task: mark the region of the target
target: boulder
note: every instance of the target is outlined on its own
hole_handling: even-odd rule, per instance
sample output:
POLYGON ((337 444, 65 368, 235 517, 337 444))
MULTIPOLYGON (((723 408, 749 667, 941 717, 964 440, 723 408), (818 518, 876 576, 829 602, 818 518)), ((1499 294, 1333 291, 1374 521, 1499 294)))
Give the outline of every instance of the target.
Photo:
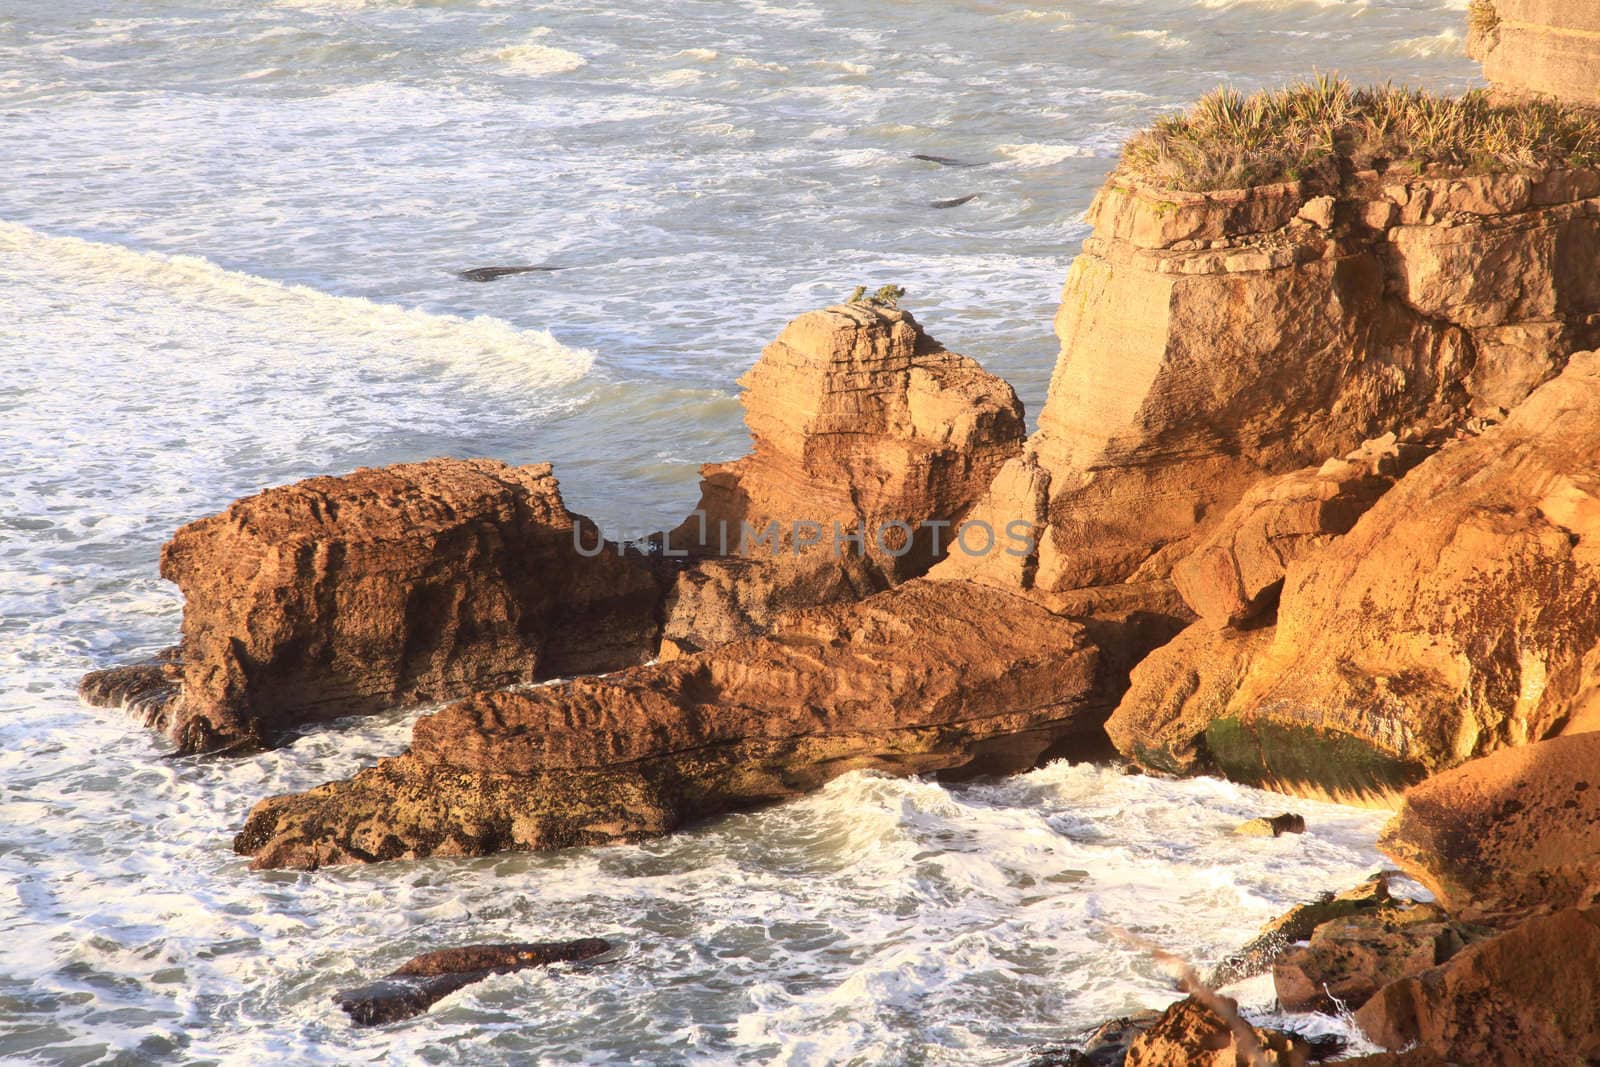
MULTIPOLYGON (((1170 1006, 1157 1022, 1130 1042, 1124 1063, 1125 1067, 1305 1067, 1309 1060, 1309 1047, 1304 1040, 1279 1031, 1253 1027, 1241 1020, 1237 1028, 1196 996, 1190 996, 1170 1006)), ((1218 996, 1218 1000, 1237 1018, 1237 1003, 1218 996)))
POLYGON ((1308 940, 1320 926, 1341 919, 1373 912, 1391 903, 1387 874, 1380 874, 1338 894, 1326 893, 1316 900, 1297 905, 1267 925, 1238 952, 1222 960, 1205 980, 1208 987, 1216 988, 1268 971, 1278 957, 1297 943, 1308 940))
POLYGON ((1306 824, 1303 816, 1290 812, 1285 812, 1273 817, 1260 817, 1246 821, 1235 828, 1234 833, 1246 836, 1279 837, 1286 833, 1295 834, 1303 834, 1306 830, 1306 824))
POLYGON ((233 845, 257 867, 314 867, 326 864, 597 844, 660 835, 692 820, 796 795, 854 769, 900 774, 975 774, 1017 771, 1096 736, 1106 704, 1096 694, 1096 655, 1082 627, 1016 595, 973 583, 917 580, 856 603, 808 609, 788 614, 766 635, 602 677, 509 692, 485 693, 418 720, 410 750, 344 781, 258 803, 233 845))
POLYGON ((1600 883, 1600 733, 1583 733, 1498 752, 1433 777, 1407 791, 1400 811, 1384 830, 1379 844, 1406 872, 1429 888, 1452 913, 1472 917, 1513 913, 1537 907, 1565 907, 1585 902, 1600 883))
POLYGON ((1528 920, 1495 937, 1466 947, 1439 966, 1387 985, 1356 1012, 1355 1019, 1367 1036, 1384 1048, 1399 1050, 1414 1044, 1453 1063, 1577 1067, 1600 1058, 1600 909, 1568 909, 1528 920))
POLYGON ((568 942, 469 945, 432 952, 413 958, 379 981, 337 993, 333 999, 358 1026, 380 1025, 419 1015, 444 996, 492 976, 560 962, 581 962, 609 951, 612 945, 599 938, 586 938, 568 942))
POLYGON ((1289 1012, 1355 1010, 1391 982, 1420 973, 1448 960, 1474 936, 1474 931, 1450 920, 1442 909, 1431 903, 1393 903, 1319 925, 1305 946, 1292 946, 1275 959, 1272 969, 1275 990, 1280 1007, 1289 1012))
POLYGON ((790 322, 740 382, 753 451, 739 460, 702 467, 701 501, 687 520, 664 537, 667 553, 686 552, 691 561, 667 597, 664 635, 676 653, 758 633, 783 611, 863 595, 922 574, 943 555, 977 550, 1002 556, 1009 544, 1003 522, 986 537, 976 530, 957 545, 961 521, 1008 461, 1019 455, 1025 433, 1022 407, 1008 384, 926 335, 909 312, 861 301, 807 313, 790 322))
POLYGON ((487 460, 440 459, 299 482, 239 500, 222 513, 182 527, 163 550, 161 572, 184 593, 180 694, 157 719, 182 752, 265 745, 297 723, 463 696, 474 691, 642 662, 656 648, 659 590, 646 562, 602 543, 591 522, 566 510, 548 465, 514 467, 487 460))

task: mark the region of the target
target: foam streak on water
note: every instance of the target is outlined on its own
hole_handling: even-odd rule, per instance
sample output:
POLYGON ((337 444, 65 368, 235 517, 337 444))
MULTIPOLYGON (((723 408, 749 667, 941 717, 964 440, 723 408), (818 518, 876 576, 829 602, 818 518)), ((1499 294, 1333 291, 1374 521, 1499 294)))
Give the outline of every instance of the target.
POLYGON ((180 607, 155 566, 170 531, 247 493, 307 475, 444 454, 554 462, 570 504, 614 528, 647 529, 677 520, 694 502, 697 465, 745 449, 733 381, 788 318, 864 285, 899 282, 930 332, 1011 379, 1036 414, 1056 352, 1049 321, 1092 194, 1129 131, 1224 80, 1246 89, 1323 69, 1452 89, 1469 83, 1457 0, 1067 0, 1060 3, 710 0, 691 5, 502 0, 60 0, 0 5, 0 839, 0 1062, 500 1062, 1005 1063, 1106 1015, 1171 999, 1168 980, 1107 932, 1119 924, 1203 962, 1229 950, 1281 907, 1371 869, 1376 815, 1308 804, 1306 838, 1240 841, 1228 828, 1283 801, 1216 782, 1165 783, 1066 765, 964 789, 851 775, 815 796, 647 846, 292 874, 249 874, 228 843, 254 799, 343 776, 404 745, 412 712, 320 729, 278 752, 238 761, 162 760, 163 744, 115 715, 78 707, 71 688, 82 671, 172 643, 180 607), (452 996, 425 1017, 374 1033, 350 1030, 327 996, 442 943, 585 935, 612 937, 621 947, 597 966, 502 977, 452 996), (526 264, 565 267, 477 286, 455 276, 465 267, 526 264), (956 157, 983 167, 937 167, 912 153, 956 157), (927 206, 977 192, 959 209, 927 206))

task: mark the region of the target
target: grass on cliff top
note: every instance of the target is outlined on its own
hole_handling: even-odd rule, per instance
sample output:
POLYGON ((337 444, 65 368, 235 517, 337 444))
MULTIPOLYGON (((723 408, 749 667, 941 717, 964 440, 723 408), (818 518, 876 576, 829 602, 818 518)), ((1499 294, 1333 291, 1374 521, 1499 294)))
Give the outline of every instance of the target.
POLYGON ((1443 164, 1477 173, 1528 171, 1553 165, 1582 166, 1600 162, 1600 122, 1590 113, 1548 101, 1496 103, 1481 89, 1454 98, 1392 85, 1357 89, 1345 79, 1320 75, 1310 81, 1249 95, 1225 87, 1211 92, 1182 114, 1164 118, 1132 138, 1123 151, 1118 171, 1164 188, 1197 191, 1247 187, 1329 173, 1342 157, 1358 169, 1404 163, 1419 169, 1429 164, 1443 164))

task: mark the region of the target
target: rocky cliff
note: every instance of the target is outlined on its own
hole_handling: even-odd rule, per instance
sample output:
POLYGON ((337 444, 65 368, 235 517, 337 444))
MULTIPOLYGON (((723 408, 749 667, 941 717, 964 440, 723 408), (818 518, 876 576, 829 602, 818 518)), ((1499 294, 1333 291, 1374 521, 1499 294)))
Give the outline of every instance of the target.
POLYGON ((1030 516, 1043 496, 1039 551, 1024 569, 998 559, 990 578, 1048 591, 1164 576, 1258 480, 1344 453, 1383 432, 1415 437, 1477 418, 1497 418, 1595 339, 1600 287, 1584 263, 1600 249, 1600 175, 1587 171, 1467 175, 1436 167, 1422 174, 1398 166, 1236 190, 1192 194, 1159 189, 1114 174, 1089 212, 1095 231, 1070 271, 1055 324, 1063 346, 1037 432, 1028 442, 1028 473, 985 505, 1001 513, 1030 516))
POLYGON ((670 550, 687 552, 692 560, 668 594, 664 634, 669 651, 692 651, 762 631, 781 610, 861 597, 922 573, 948 552, 963 518, 1006 461, 1020 453, 1025 431, 1022 409, 1010 385, 929 337, 907 311, 860 301, 808 313, 791 322, 739 382, 754 449, 742 459, 704 467, 700 501, 692 515, 666 538, 670 550))
POLYGON ((1482 62, 1485 75, 1499 89, 1515 93, 1546 94, 1584 105, 1600 106, 1600 52, 1594 45, 1600 34, 1600 9, 1577 0, 1473 0, 1469 17, 1469 53, 1482 62))

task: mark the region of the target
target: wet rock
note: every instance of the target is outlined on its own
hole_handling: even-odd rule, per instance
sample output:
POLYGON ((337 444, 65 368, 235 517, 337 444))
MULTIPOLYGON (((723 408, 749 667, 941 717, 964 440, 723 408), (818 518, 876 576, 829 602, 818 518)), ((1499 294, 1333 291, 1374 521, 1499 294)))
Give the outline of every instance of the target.
POLYGON ((1388 875, 1381 874, 1338 894, 1328 893, 1316 900, 1298 905, 1267 925, 1239 952, 1223 960, 1205 980, 1208 987, 1217 988, 1267 971, 1281 954, 1297 943, 1308 940, 1320 926, 1336 920, 1373 912, 1389 904, 1392 899, 1388 887, 1388 875))
POLYGON ((1130 1045, 1135 1038, 1147 1030, 1163 1017, 1163 1011, 1149 1010, 1109 1021, 1092 1030, 1072 1046, 1038 1052, 1029 1062, 1028 1067, 1122 1067, 1130 1045))
POLYGON ((929 203, 929 207, 937 209, 946 209, 961 206, 977 198, 981 194, 975 193, 959 197, 933 201, 929 203))
POLYGON ((1264 836, 1279 837, 1286 833, 1303 834, 1307 828, 1303 816, 1287 812, 1271 817, 1260 817, 1241 824, 1233 830, 1237 834, 1248 836, 1264 836))
POLYGON ((493 281, 508 276, 529 273, 558 271, 566 268, 554 266, 531 266, 485 267, 468 269, 458 272, 457 276, 463 280, 480 283, 493 281))
POLYGON ((1527 920, 1500 935, 1464 948, 1442 965, 1385 986, 1356 1013, 1356 1020, 1368 1037, 1385 1048, 1399 1050, 1414 1044, 1453 1063, 1511 1065, 1583 1065, 1600 1057, 1600 910, 1572 908, 1527 920))
POLYGON ((596 937, 567 942, 470 945, 417 956, 377 982, 339 992, 332 998, 358 1026, 380 1025, 419 1015, 444 996, 494 975, 562 962, 574 962, 592 958, 610 950, 611 944, 596 937))
MULTIPOLYGON (((859 301, 809 313, 792 320, 740 382, 753 451, 736 461, 702 467, 701 498, 694 514, 666 537, 666 549, 688 555, 667 596, 663 635, 676 653, 762 632, 782 611, 863 596, 920 574, 955 546, 961 521, 1007 461, 1019 454, 1025 431, 1021 406, 1009 385, 928 337, 908 312, 859 301)), ((1002 553, 1008 544, 1003 523, 994 533, 993 553, 1002 553)), ((979 548, 983 539, 975 532, 966 543, 979 548)))
POLYGON ((223 513, 182 527, 162 552, 162 573, 184 592, 181 695, 157 718, 182 752, 267 745, 293 724, 466 695, 474 691, 641 662, 656 650, 659 589, 646 563, 602 543, 591 522, 566 510, 548 465, 513 467, 492 461, 443 459, 306 480, 239 500, 223 513))
POLYGON ((1470 917, 1502 915, 1539 907, 1563 907, 1585 902, 1600 879, 1600 733, 1582 733, 1498 752, 1436 776, 1408 790, 1401 810, 1383 831, 1379 846, 1413 877, 1429 888, 1450 912, 1470 917))
POLYGON ((950 157, 919 153, 914 153, 909 157, 916 160, 929 162, 948 167, 976 167, 987 166, 987 162, 966 161, 950 157))
POLYGON ((970 583, 917 580, 863 601, 791 612, 767 635, 607 676, 512 692, 485 693, 418 721, 410 750, 344 781, 258 803, 233 845, 257 867, 292 867, 629 841, 669 832, 688 821, 796 795, 852 770, 871 769, 894 774, 982 774, 1024 770, 1075 737, 1093 740, 1106 704, 1096 696, 1096 655, 1080 626, 1014 594, 970 583))
POLYGON ((179 650, 175 647, 165 650, 148 660, 85 674, 77 690, 80 700, 88 706, 120 709, 134 716, 145 726, 166 731, 171 723, 181 690, 182 666, 178 659, 179 650))
MULTIPOLYGON (((1193 995, 1173 1004, 1151 1027, 1130 1041, 1124 1067, 1302 1067, 1309 1062, 1309 1045, 1300 1038, 1275 1030, 1245 1026, 1248 1037, 1241 1038, 1228 1021, 1193 995)), ((1236 1013, 1236 1003, 1226 998, 1218 998, 1236 1013)))

